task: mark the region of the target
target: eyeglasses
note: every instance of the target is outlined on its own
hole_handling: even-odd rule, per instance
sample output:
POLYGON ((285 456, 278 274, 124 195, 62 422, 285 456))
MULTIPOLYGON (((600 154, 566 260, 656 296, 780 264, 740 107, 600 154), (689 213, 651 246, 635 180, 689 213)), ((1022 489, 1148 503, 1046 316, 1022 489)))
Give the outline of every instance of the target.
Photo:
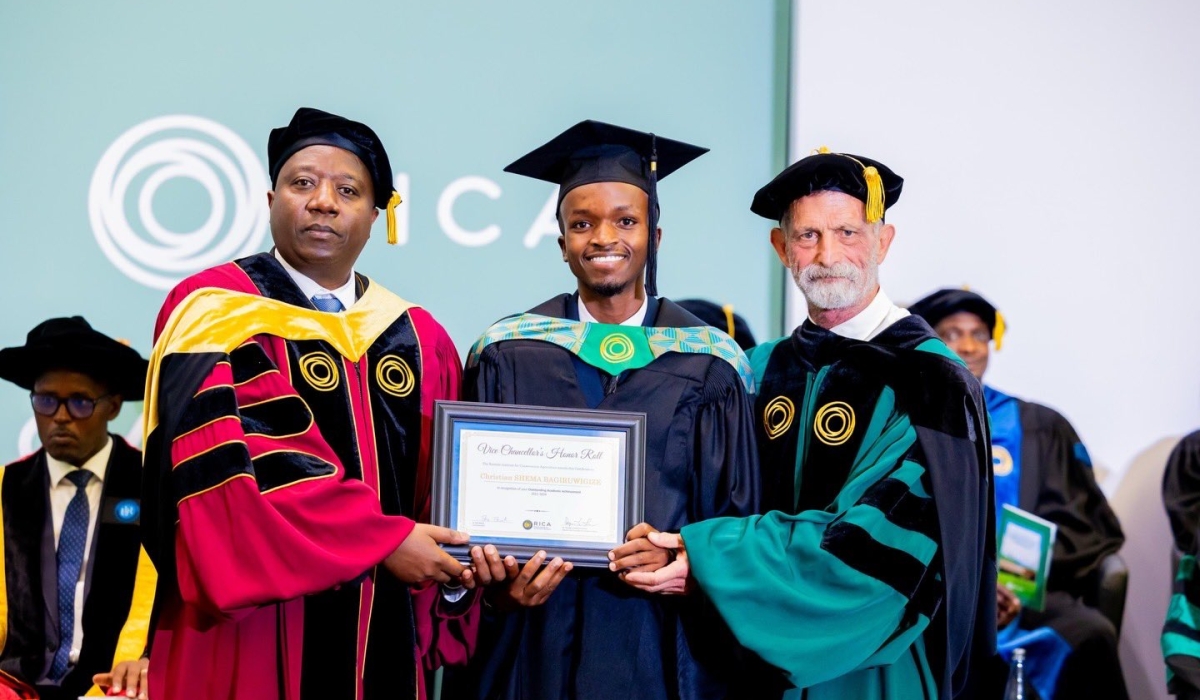
POLYGON ((73 396, 63 399, 53 394, 37 393, 30 394, 32 408, 35 412, 44 416, 52 417, 57 414, 59 407, 65 404, 69 415, 73 418, 79 420, 86 419, 93 414, 97 403, 111 396, 111 394, 102 395, 94 399, 82 396, 73 396))

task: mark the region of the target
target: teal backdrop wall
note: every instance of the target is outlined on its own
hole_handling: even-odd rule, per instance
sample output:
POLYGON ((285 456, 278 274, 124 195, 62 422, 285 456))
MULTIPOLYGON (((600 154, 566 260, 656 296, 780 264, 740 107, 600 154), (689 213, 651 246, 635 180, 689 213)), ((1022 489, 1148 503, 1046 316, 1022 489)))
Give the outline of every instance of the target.
MULTIPOLYGON (((358 269, 435 313, 463 352, 491 321, 574 287, 556 247, 550 186, 503 173, 504 165, 579 120, 592 117, 711 147, 712 152, 664 182, 660 292, 671 297, 701 296, 734 304, 760 337, 778 331, 772 297, 779 281, 765 236, 770 226, 747 211, 753 192, 777 170, 785 151, 787 2, 606 0, 602 3, 534 1, 384 2, 335 3, 295 0, 288 2, 108 2, 0 3, 0 204, 8 224, 0 264, 3 293, 0 346, 21 344, 29 328, 47 317, 78 314, 148 355, 154 317, 170 283, 204 267, 267 248, 265 146, 269 129, 286 123, 297 106, 316 106, 372 125, 387 146, 405 202, 400 209, 402 246, 388 247, 381 216, 358 269)), ((36 445, 25 392, 0 384, 0 460, 36 445)), ((130 405, 116 428, 131 430, 141 407, 130 405)))

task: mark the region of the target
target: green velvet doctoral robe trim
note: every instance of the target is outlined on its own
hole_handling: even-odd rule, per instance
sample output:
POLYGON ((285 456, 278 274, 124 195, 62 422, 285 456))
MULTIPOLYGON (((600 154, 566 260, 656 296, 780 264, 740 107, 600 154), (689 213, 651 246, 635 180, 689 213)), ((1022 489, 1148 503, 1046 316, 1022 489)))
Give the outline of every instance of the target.
POLYGON ((1200 632, 1200 577, 1196 576, 1197 561, 1194 555, 1184 555, 1180 561, 1161 639, 1162 654, 1167 663, 1167 679, 1169 691, 1173 693, 1195 692, 1195 688, 1200 687, 1200 632))
POLYGON ((904 328, 905 345, 892 352, 892 367, 875 372, 879 363, 868 343, 822 339, 816 328, 753 349, 750 359, 758 388, 759 453, 764 473, 764 494, 776 491, 766 514, 744 518, 720 518, 687 525, 682 531, 693 576, 741 642, 783 673, 794 688, 784 697, 811 700, 866 698, 928 700, 954 696, 949 677, 962 689, 965 675, 963 657, 970 651, 973 600, 982 600, 984 588, 994 598, 994 569, 989 587, 980 566, 957 567, 975 570, 969 594, 956 600, 955 628, 946 633, 944 566, 938 516, 931 493, 930 459, 945 467, 947 450, 927 450, 930 431, 945 426, 945 439, 960 442, 955 468, 977 473, 971 518, 978 542, 969 552, 973 558, 995 557, 988 549, 991 495, 986 478, 986 419, 977 385, 971 394, 962 364, 939 340, 921 338, 924 328, 904 328), (924 394, 912 387, 926 381, 943 389, 924 394), (946 653, 948 633, 958 651, 946 653), (893 385, 887 377, 910 377, 893 385), (772 480, 774 470, 787 478, 772 480))

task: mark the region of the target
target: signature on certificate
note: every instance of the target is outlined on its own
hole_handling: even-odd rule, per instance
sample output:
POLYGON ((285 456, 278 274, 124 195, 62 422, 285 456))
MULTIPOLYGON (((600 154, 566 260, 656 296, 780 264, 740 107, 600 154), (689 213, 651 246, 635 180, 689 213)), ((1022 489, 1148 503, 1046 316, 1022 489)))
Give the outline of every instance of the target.
POLYGON ((570 527, 587 528, 594 527, 595 523, 593 518, 588 518, 574 519, 567 517, 564 521, 565 527, 570 527))
POLYGON ((497 516, 483 515, 475 518, 475 522, 477 525, 492 524, 505 524, 509 522, 509 518, 506 516, 497 516))

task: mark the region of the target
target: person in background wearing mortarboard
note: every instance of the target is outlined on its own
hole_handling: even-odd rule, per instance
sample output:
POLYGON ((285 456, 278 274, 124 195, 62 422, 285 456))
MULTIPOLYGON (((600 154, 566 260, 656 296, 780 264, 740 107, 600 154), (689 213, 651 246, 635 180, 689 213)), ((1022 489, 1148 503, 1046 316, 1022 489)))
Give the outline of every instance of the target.
MULTIPOLYGON (((1112 623, 1100 612, 1082 601, 1088 580, 1107 556, 1118 551, 1125 540, 1120 525, 1094 478, 1089 454, 1070 423, 1055 410, 1010 396, 984 384, 984 397, 990 417, 996 507, 998 516, 1005 503, 1023 509, 1058 525, 1050 569, 1045 611, 1022 610, 1018 599, 1003 586, 997 586, 999 641, 1002 656, 1008 661, 1014 648, 1026 648, 1027 669, 1042 700, 1108 699, 1125 700, 1128 696, 1117 652, 1117 633, 1112 623)), ((909 312, 925 319, 981 382, 987 369, 992 341, 998 350, 1003 342, 1004 318, 992 304, 974 292, 958 289, 941 289, 910 305, 909 312)))
POLYGON ((738 343, 744 352, 749 352, 757 343, 747 323, 743 317, 735 312, 732 304, 719 305, 703 299, 685 299, 676 303, 680 306, 711 326, 723 330, 738 343))
POLYGON ((139 526, 142 473, 142 453, 107 430, 125 402, 142 400, 148 363, 133 349, 94 330, 82 317, 48 319, 28 333, 26 345, 0 350, 0 377, 28 390, 42 447, 32 454, 0 469, 0 504, 4 554, 0 569, 0 612, 0 674, 0 698, 10 691, 21 697, 71 700, 89 691, 95 680, 110 685, 114 659, 119 662, 119 690, 144 694, 143 657, 154 594, 154 570, 142 552, 139 526))
MULTIPOLYGON (((656 293, 656 258, 660 240, 657 181, 701 155, 706 149, 603 123, 585 120, 507 167, 506 171, 559 185, 558 217, 562 260, 576 279, 576 289, 492 325, 475 344, 468 359, 464 394, 476 401, 646 412, 645 517, 651 527, 674 529, 708 517, 748 515, 758 507, 759 492, 749 399, 749 366, 735 341, 656 293), (621 353, 605 352, 606 343, 618 343, 621 353)), ((619 577, 667 557, 643 539, 645 527, 611 557, 610 570, 573 568, 557 557, 535 575, 545 556, 535 556, 522 569, 491 546, 472 549, 479 580, 490 579, 474 672, 479 698, 588 700, 735 697, 737 647, 703 596, 677 601, 644 594, 624 585, 619 577)))
POLYGON ((381 208, 387 212, 389 239, 394 240, 394 207, 399 203, 387 154, 374 131, 362 124, 314 109, 301 108, 288 126, 271 131, 267 149, 273 188, 267 195, 274 249, 201 272, 172 289, 157 319, 146 410, 145 543, 159 570, 161 607, 150 668, 151 697, 292 700, 368 697, 424 698, 423 667, 465 660, 474 639, 475 594, 440 589, 431 583, 472 584, 471 574, 437 545, 466 542, 460 533, 424 524, 430 501, 430 433, 434 400, 458 398, 461 368, 456 350, 442 327, 424 310, 353 270, 381 208))
POLYGON ((708 595, 742 644, 779 670, 792 687, 784 697, 811 700, 973 698, 973 668, 994 654, 995 547, 986 417, 980 385, 926 323, 894 305, 880 287, 877 274, 896 232, 882 217, 900 196, 903 180, 876 160, 822 150, 786 169, 756 194, 751 211, 779 223, 771 232, 771 243, 807 299, 809 318, 792 335, 757 346, 749 357, 756 374, 759 459, 762 466, 765 515, 711 520, 686 526, 680 534, 654 533, 648 539, 675 552, 677 559, 660 571, 630 573, 625 580, 645 589, 667 593, 708 595))

